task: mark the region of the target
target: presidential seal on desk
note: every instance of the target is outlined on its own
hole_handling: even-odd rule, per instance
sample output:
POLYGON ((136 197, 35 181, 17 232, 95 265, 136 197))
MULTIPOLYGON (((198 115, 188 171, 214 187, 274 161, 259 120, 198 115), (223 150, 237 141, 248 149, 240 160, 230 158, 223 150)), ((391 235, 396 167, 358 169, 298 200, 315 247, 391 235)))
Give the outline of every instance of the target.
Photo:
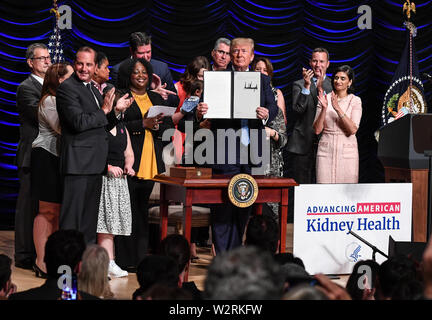
POLYGON ((258 195, 258 187, 257 183, 253 177, 247 174, 236 174, 230 181, 228 187, 228 195, 230 200, 235 206, 243 208, 251 206, 255 201, 258 195))

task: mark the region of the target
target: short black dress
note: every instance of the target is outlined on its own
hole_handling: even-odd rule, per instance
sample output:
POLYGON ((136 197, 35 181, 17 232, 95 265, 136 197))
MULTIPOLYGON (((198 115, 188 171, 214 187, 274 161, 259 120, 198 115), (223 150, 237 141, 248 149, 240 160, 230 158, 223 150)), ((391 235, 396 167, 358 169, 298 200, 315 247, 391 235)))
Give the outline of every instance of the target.
POLYGON ((55 203, 61 203, 62 197, 62 181, 60 173, 59 143, 60 135, 60 126, 56 106, 56 100, 55 96, 48 96, 43 101, 38 110, 39 134, 32 143, 31 164, 31 187, 32 195, 36 200, 55 203))
MULTIPOLYGON (((127 179, 125 175, 117 178, 109 174, 102 176, 102 188, 99 209, 97 228, 97 232, 116 235, 123 235, 128 236, 131 234, 132 222, 130 201, 130 197, 128 188, 127 179)), ((127 136, 126 129, 121 121, 116 127, 116 135, 108 134, 109 147, 108 158, 108 164, 114 166, 124 169, 125 162, 124 153, 127 146, 127 136)))

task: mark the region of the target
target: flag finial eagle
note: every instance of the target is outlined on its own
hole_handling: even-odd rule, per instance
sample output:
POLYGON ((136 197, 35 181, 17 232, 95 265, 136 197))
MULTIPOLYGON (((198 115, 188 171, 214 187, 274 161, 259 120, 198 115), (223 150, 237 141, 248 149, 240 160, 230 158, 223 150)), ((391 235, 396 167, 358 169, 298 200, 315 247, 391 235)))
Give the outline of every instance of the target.
POLYGON ((411 18, 411 10, 414 13, 416 13, 416 10, 415 3, 408 0, 404 3, 403 8, 403 12, 406 13, 408 20, 411 18))

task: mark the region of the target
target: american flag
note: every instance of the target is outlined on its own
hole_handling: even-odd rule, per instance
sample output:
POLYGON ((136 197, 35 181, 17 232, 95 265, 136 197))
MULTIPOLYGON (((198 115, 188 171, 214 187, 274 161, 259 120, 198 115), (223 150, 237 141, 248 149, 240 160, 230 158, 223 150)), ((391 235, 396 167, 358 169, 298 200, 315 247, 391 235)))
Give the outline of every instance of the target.
POLYGON ((409 113, 408 109, 404 107, 402 107, 399 112, 398 112, 394 118, 395 118, 395 120, 400 118, 404 116, 409 113))
POLYGON ((48 50, 50 54, 52 63, 59 63, 64 61, 63 52, 62 41, 61 37, 60 30, 57 25, 57 21, 56 19, 56 23, 52 33, 49 40, 48 46, 48 50))

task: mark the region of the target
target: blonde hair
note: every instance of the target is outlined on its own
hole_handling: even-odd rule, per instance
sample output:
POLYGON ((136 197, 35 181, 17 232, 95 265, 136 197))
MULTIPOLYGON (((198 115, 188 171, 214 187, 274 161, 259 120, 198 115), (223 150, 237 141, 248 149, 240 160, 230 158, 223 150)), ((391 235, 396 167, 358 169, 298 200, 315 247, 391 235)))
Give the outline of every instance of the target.
POLYGON ((109 257, 105 248, 95 244, 92 244, 87 246, 87 247, 83 254, 82 259, 81 268, 78 277, 78 286, 79 290, 83 291, 95 296, 107 299, 112 299, 114 296, 110 289, 108 281, 108 273, 109 257))
POLYGON ((231 47, 232 49, 235 45, 244 44, 248 44, 251 48, 251 52, 254 52, 254 40, 250 38, 244 38, 238 37, 240 38, 234 38, 231 42, 231 47))

